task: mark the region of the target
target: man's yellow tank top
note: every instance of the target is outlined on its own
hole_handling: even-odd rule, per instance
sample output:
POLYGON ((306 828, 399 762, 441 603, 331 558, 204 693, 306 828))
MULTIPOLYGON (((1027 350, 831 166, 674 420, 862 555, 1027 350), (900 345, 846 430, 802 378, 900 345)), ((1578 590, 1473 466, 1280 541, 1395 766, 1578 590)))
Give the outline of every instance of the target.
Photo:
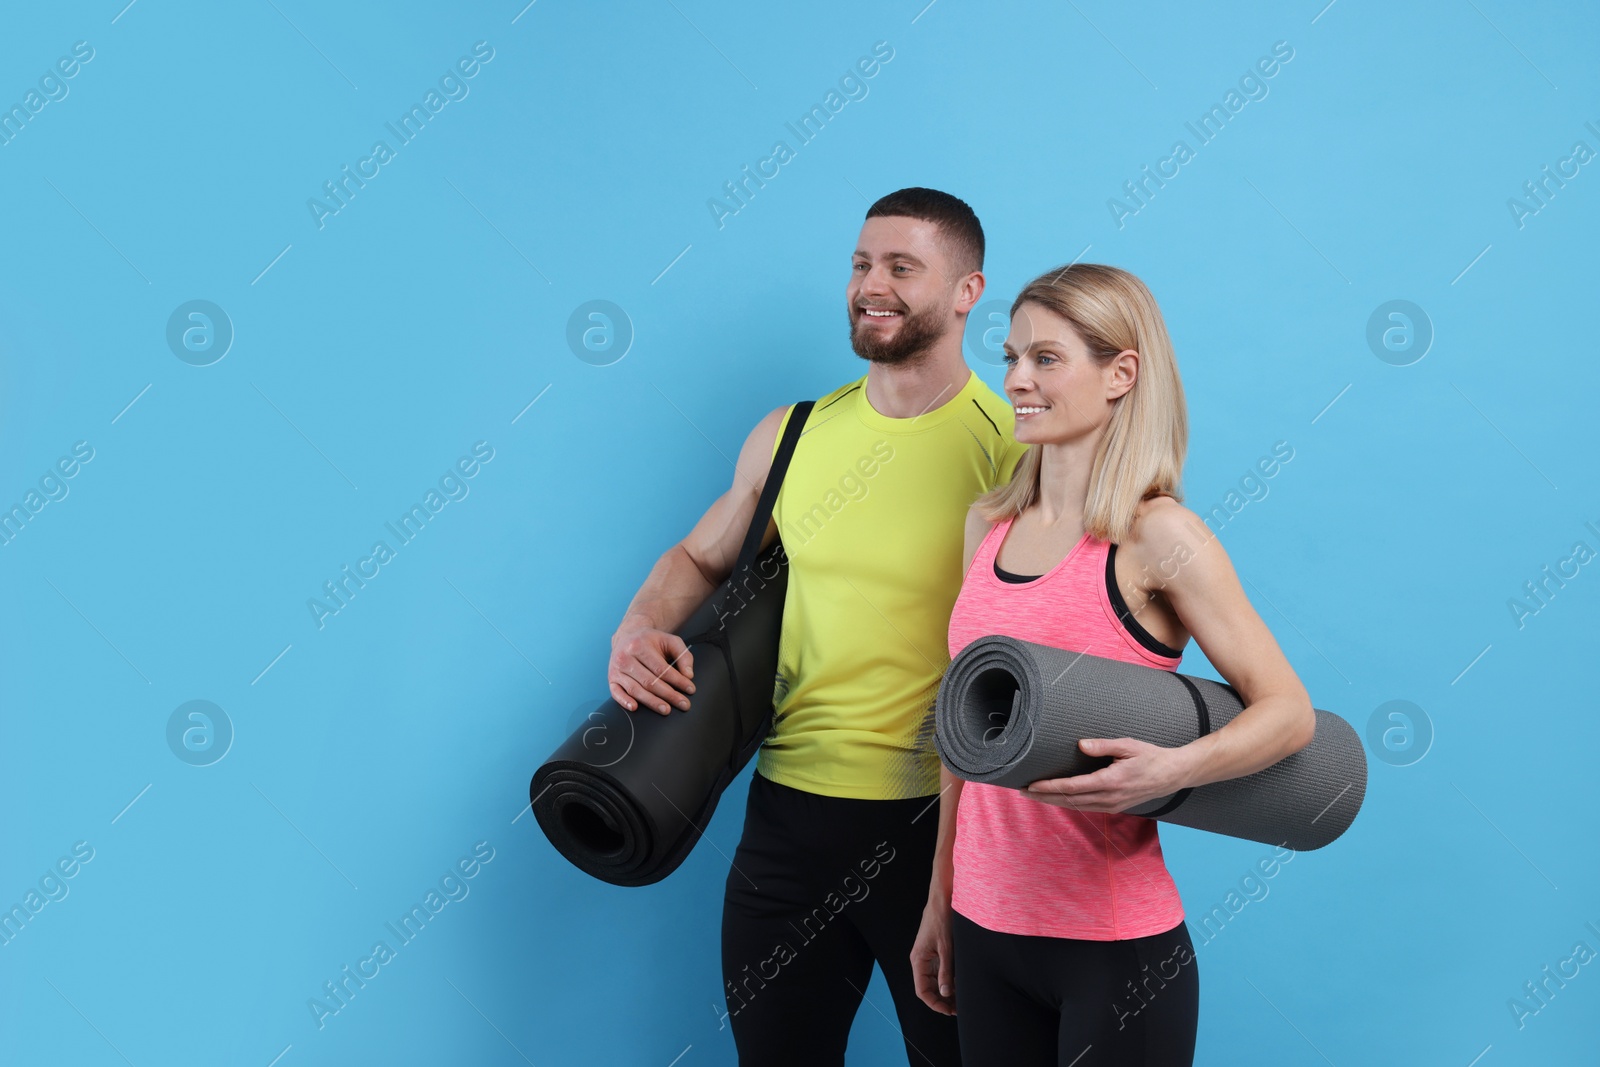
POLYGON ((771 780, 810 792, 849 798, 902 799, 939 793, 939 761, 933 742, 933 706, 938 683, 948 663, 948 623, 960 587, 965 515, 980 494, 1010 478, 1025 448, 1014 439, 1012 406, 969 370, 968 382, 954 397, 914 418, 888 418, 866 399, 866 376, 816 401, 776 500, 774 515, 789 563, 771 733, 758 752, 757 771, 771 780))

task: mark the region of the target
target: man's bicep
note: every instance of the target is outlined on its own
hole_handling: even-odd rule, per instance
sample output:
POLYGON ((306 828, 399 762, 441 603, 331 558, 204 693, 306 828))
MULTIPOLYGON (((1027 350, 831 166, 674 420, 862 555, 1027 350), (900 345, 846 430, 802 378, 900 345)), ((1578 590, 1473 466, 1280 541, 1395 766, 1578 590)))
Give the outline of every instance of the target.
MULTIPOLYGON (((779 425, 788 409, 779 408, 762 419, 746 438, 735 466, 731 485, 710 507, 683 541, 683 547, 710 582, 717 584, 731 574, 771 466, 771 457, 779 425)), ((771 535, 774 525, 769 521, 767 535, 771 535)), ((763 545, 771 542, 763 536, 763 545)))
POLYGON ((683 540, 682 547, 711 584, 718 584, 731 573, 754 510, 755 497, 733 486, 716 499, 683 540))

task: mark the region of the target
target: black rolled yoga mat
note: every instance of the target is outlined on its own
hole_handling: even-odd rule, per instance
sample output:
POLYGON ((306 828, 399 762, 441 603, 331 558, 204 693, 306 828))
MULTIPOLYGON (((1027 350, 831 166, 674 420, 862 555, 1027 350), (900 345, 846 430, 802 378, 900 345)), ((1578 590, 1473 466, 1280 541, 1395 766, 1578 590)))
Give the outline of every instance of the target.
POLYGON ((537 769, 530 784, 530 803, 539 825, 554 847, 578 868, 603 881, 620 886, 643 886, 663 879, 683 862, 707 825, 726 786, 754 754, 769 730, 788 568, 781 540, 758 552, 783 477, 813 402, 805 401, 794 406, 732 575, 675 631, 689 647, 694 671, 690 708, 663 715, 646 708, 631 712, 608 698, 537 769))
MULTIPOLYGON (((1111 762, 1084 754, 1076 747, 1079 739, 1129 737, 1165 747, 1178 747, 1227 724, 1243 709, 1242 699, 1230 685, 1206 679, 995 635, 974 640, 955 657, 941 681, 936 702, 936 744, 946 768, 964 780, 1021 789, 1033 781, 1087 773, 1111 762)), ((1124 812, 1198 829, 1303 851, 1319 848, 1336 839, 1351 825, 1363 801, 1367 778, 1366 754, 1353 728, 1339 716, 1317 709, 1315 738, 1309 746, 1254 774, 1179 791, 1124 812)))

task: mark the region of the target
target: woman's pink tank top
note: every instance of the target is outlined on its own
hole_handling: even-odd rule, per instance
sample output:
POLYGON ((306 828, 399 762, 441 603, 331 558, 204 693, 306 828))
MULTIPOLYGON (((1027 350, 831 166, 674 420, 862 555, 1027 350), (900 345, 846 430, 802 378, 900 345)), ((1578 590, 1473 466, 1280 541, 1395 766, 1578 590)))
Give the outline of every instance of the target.
MULTIPOLYGON (((987 929, 1018 934, 1092 940, 1121 940, 1165 932, 1184 919, 1179 893, 1164 864, 1155 821, 1131 815, 1078 812, 1033 800, 1014 789, 968 782, 960 795, 954 851, 953 908, 987 929)), ((1035 580, 1015 584, 995 576, 995 558, 1013 519, 996 524, 980 544, 955 603, 949 627, 949 650, 952 658, 976 638, 994 634, 1169 670, 1176 669, 1182 654, 1159 643, 1129 614, 1110 572, 1115 546, 1086 534, 1059 565, 1035 580)))

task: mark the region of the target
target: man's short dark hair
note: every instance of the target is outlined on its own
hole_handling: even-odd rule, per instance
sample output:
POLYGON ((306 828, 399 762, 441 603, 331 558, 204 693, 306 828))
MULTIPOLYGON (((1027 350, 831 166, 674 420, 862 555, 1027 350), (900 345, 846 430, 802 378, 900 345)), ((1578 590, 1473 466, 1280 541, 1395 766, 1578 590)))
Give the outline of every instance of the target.
POLYGON ((980 222, 968 204, 952 195, 930 188, 912 187, 899 190, 882 197, 869 208, 865 218, 889 216, 914 218, 935 223, 953 253, 957 267, 964 273, 983 270, 985 240, 980 222))

